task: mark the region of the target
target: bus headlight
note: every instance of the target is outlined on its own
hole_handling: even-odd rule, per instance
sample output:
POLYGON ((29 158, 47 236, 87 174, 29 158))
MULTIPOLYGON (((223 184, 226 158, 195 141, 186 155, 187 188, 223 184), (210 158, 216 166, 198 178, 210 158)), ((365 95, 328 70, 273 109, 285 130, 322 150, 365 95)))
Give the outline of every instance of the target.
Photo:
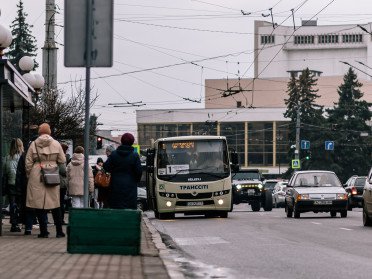
POLYGON ((219 199, 218 202, 219 205, 223 205, 224 201, 221 199, 219 199))
POLYGON ((171 207, 172 205, 173 204, 169 201, 167 201, 166 204, 167 207, 171 207))

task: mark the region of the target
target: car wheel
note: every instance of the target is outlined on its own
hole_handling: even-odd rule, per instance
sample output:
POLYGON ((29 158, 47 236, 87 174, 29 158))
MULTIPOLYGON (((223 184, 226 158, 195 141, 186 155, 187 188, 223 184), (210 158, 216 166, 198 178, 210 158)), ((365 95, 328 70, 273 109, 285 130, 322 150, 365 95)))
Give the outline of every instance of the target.
POLYGON ((331 211, 330 213, 331 217, 334 217, 332 218, 336 217, 336 211, 331 211))
POLYGON ((291 218, 293 213, 293 210, 289 208, 290 207, 286 204, 285 203, 285 208, 286 216, 289 218, 291 218))
POLYGON ((351 211, 352 211, 352 204, 350 198, 348 198, 348 202, 347 209, 351 211))
POLYGON ((372 219, 370 218, 369 217, 367 213, 367 211, 363 206, 363 225, 366 226, 372 226, 372 219))
POLYGON ((264 197, 264 202, 263 207, 264 211, 272 211, 272 207, 273 203, 272 200, 272 196, 271 191, 266 191, 264 197))
POLYGON ((260 202, 256 200, 257 201, 252 201, 251 204, 252 211, 256 212, 259 211, 260 211, 260 202))
POLYGON ((300 212, 298 210, 297 206, 295 205, 293 210, 294 216, 294 218, 300 218, 300 212))
POLYGON ((347 210, 343 210, 339 213, 341 213, 341 218, 346 218, 347 216, 347 210))

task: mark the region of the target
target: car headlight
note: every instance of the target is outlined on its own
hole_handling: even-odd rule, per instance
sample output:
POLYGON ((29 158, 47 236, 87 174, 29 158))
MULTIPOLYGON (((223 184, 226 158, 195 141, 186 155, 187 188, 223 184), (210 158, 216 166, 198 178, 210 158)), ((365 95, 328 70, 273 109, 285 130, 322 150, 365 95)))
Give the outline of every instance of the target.
POLYGON ((297 196, 297 200, 309 200, 309 194, 300 194, 297 196))
POLYGON ((343 200, 347 200, 348 198, 347 193, 341 193, 343 194, 338 194, 336 195, 336 199, 343 200))
POLYGON ((263 187, 263 185, 262 184, 258 184, 258 188, 261 190, 263 187))
POLYGON ((239 190, 243 187, 239 184, 237 186, 236 184, 236 189, 239 190))

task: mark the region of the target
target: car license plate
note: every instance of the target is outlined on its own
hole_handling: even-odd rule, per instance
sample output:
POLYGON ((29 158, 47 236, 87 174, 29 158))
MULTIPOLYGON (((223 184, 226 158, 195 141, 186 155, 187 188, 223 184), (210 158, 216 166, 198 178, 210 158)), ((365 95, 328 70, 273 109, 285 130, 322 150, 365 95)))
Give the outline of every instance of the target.
POLYGON ((247 192, 248 195, 254 195, 255 191, 254 189, 248 189, 247 192))
POLYGON ((198 201, 196 202, 187 202, 187 206, 202 206, 203 204, 203 202, 202 201, 198 201))
POLYGON ((332 201, 314 201, 314 204, 317 205, 332 205, 332 201))

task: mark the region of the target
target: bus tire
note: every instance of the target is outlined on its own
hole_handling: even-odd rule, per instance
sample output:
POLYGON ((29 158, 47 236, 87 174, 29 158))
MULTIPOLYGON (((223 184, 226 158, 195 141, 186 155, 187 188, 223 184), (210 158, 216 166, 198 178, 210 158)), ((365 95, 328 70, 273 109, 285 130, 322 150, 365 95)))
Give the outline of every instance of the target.
POLYGON ((158 213, 159 217, 160 220, 173 219, 175 218, 175 213, 158 213))
POLYGON ((228 212, 226 211, 224 211, 219 214, 220 218, 228 218, 228 212))

